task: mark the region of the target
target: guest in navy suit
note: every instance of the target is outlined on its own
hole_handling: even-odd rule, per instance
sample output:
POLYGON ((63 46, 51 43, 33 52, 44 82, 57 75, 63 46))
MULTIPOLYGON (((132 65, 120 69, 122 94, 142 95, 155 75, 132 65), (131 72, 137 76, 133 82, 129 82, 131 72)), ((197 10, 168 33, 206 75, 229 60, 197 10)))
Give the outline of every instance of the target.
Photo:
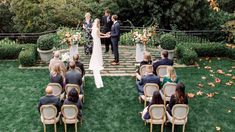
POLYGON ((156 76, 157 75, 156 70, 158 67, 158 66, 163 65, 167 65, 172 66, 173 64, 173 60, 168 59, 168 51, 165 51, 165 50, 161 52, 161 58, 163 59, 154 62, 153 65, 153 72, 156 76))
POLYGON ((150 66, 146 66, 146 70, 147 74, 141 77, 142 76, 137 76, 137 77, 140 81, 138 82, 137 80, 137 90, 139 94, 140 95, 144 95, 144 87, 146 83, 154 83, 159 85, 160 87, 160 78, 157 76, 153 74, 153 69, 151 65, 150 66))
POLYGON ((118 44, 120 37, 120 25, 118 21, 117 22, 118 16, 116 15, 112 15, 112 18, 113 24, 111 28, 111 39, 113 48, 114 58, 115 58, 114 61, 111 62, 112 65, 119 65, 119 57, 118 44))

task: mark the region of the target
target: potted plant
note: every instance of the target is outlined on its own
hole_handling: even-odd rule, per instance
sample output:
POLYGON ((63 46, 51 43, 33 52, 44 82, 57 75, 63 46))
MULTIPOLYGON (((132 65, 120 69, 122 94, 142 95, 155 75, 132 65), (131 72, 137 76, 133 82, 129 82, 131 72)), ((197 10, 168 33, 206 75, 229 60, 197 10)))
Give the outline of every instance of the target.
POLYGON ((160 38, 160 43, 159 48, 162 53, 163 50, 167 50, 168 52, 168 57, 169 59, 173 59, 174 58, 176 43, 176 39, 172 34, 168 33, 167 34, 163 34, 160 38))
POLYGON ((38 38, 37 43, 37 50, 39 53, 40 57, 43 62, 49 63, 50 59, 52 58, 54 49, 54 45, 56 42, 56 35, 54 34, 45 34, 47 35, 43 35, 38 38))

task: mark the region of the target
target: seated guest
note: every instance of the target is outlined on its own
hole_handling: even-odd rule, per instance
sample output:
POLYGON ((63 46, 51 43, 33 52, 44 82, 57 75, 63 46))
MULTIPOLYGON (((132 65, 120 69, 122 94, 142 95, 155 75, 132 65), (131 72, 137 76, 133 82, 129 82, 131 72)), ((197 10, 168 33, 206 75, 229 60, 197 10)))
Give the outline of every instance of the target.
POLYGON ((59 83, 63 89, 64 85, 64 82, 65 80, 63 75, 59 64, 57 63, 53 68, 51 72, 50 73, 50 83, 59 83))
POLYGON ((79 71, 75 69, 76 66, 74 61, 72 61, 69 63, 70 69, 70 70, 66 72, 65 79, 65 83, 68 84, 74 84, 79 85, 81 89, 81 93, 83 93, 82 82, 82 75, 79 71))
POLYGON ((147 74, 143 76, 137 75, 137 78, 141 81, 137 81, 137 88, 139 95, 144 95, 144 85, 147 83, 154 83, 160 85, 160 78, 153 74, 153 70, 152 66, 146 66, 146 70, 147 74))
MULTIPOLYGON (((77 67, 79 67, 80 68, 82 72, 82 76, 86 75, 85 74, 85 71, 83 63, 80 62, 79 58, 80 58, 79 54, 73 56, 73 61, 75 61, 76 68, 77 67)), ((69 62, 67 65, 67 70, 69 70, 69 62)))
POLYGON ((53 93, 52 88, 51 86, 47 86, 46 91, 45 89, 46 95, 40 98, 39 102, 37 108, 38 106, 38 110, 40 113, 40 108, 42 105, 46 105, 50 104, 54 105, 57 109, 57 112, 61 111, 60 110, 61 104, 60 99, 52 94, 53 93))
POLYGON ((153 94, 152 99, 148 106, 145 108, 144 109, 142 113, 142 118, 143 120, 147 120, 150 119, 149 109, 151 105, 158 104, 164 104, 164 101, 163 101, 159 92, 160 91, 155 91, 153 94))
POLYGON ((161 58, 163 59, 154 62, 153 65, 153 72, 156 76, 157 75, 156 70, 158 67, 158 66, 163 65, 167 65, 172 66, 173 64, 173 60, 168 59, 168 51, 165 51, 165 50, 161 52, 161 58))
POLYGON ((49 67, 49 71, 52 71, 53 67, 58 63, 60 66, 61 70, 63 73, 63 75, 66 71, 66 68, 63 62, 59 59, 60 53, 61 52, 57 51, 54 53, 54 57, 50 60, 49 67))
POLYGON ((168 82, 173 83, 178 83, 178 79, 174 68, 172 66, 168 66, 167 69, 167 75, 165 75, 163 79, 162 86, 166 83, 168 82))
POLYGON ((79 120, 82 116, 82 111, 81 113, 82 108, 82 104, 80 100, 79 101, 79 96, 77 90, 74 88, 70 90, 68 94, 68 98, 65 100, 63 104, 65 105, 68 104, 66 105, 71 104, 76 105, 76 107, 77 107, 79 111, 78 116, 79 120))
POLYGON ((151 65, 152 63, 151 56, 149 52, 144 52, 144 60, 141 62, 140 63, 139 69, 137 70, 137 74, 141 74, 139 72, 140 67, 144 65, 151 65))
POLYGON ((171 96, 169 104, 167 108, 167 112, 168 111, 170 115, 172 115, 171 111, 174 105, 177 104, 188 104, 188 99, 186 94, 185 93, 185 85, 182 83, 178 83, 176 87, 176 89, 175 94, 171 96))

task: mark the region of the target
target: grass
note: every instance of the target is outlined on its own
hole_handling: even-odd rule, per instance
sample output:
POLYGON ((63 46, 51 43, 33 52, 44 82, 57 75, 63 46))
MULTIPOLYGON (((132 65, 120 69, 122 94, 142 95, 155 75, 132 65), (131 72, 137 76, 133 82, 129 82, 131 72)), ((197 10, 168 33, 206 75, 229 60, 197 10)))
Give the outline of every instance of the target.
MULTIPOLYGON (((235 96, 235 90, 234 86, 228 86, 224 84, 232 78, 216 73, 217 69, 221 69, 227 74, 232 68, 230 67, 235 65, 234 61, 227 59, 220 59, 222 60, 213 59, 210 62, 204 59, 199 62, 200 68, 195 67, 187 68, 177 68, 177 73, 180 77, 180 81, 186 83, 186 92, 195 93, 200 90, 205 94, 201 96, 196 96, 189 100, 190 111, 188 122, 186 126, 186 131, 191 132, 214 132, 216 126, 221 127, 221 131, 228 132, 233 132, 235 129, 235 101, 230 97, 235 96), (222 80, 220 84, 215 84, 215 88, 211 88, 207 84, 207 82, 214 82, 214 77, 218 77, 222 80), (211 78, 209 70, 203 68, 209 64, 215 72, 211 78), (212 98, 207 98, 205 93, 217 92, 219 93, 212 98), (198 83, 204 84, 204 88, 197 88, 198 83), (202 76, 206 76, 205 80, 201 79, 202 76)), ((149 125, 145 126, 138 113, 143 110, 143 104, 138 104, 137 93, 135 86, 135 79, 131 77, 103 77, 104 85, 106 87, 96 90, 93 77, 86 77, 84 113, 84 121, 82 125, 79 125, 79 131, 86 132, 115 132, 119 131, 126 132, 140 132, 149 131, 149 125)), ((37 103, 39 98, 44 95, 44 89, 48 82, 48 70, 18 70, 18 62, 0 61, 0 120, 0 132, 34 132, 43 131, 43 127, 39 119, 39 114, 36 108, 37 103)), ((62 132, 64 129, 63 125, 57 124, 58 132, 62 132)), ((165 126, 165 132, 171 131, 171 125, 165 126)), ((74 131, 74 125, 69 126, 69 131, 74 131)), ((48 131, 53 131, 53 126, 48 126, 48 131)), ((160 131, 158 126, 154 126, 154 131, 160 131)), ((181 132, 181 127, 177 127, 177 131, 181 132)), ((235 69, 230 74, 234 75, 235 69)))

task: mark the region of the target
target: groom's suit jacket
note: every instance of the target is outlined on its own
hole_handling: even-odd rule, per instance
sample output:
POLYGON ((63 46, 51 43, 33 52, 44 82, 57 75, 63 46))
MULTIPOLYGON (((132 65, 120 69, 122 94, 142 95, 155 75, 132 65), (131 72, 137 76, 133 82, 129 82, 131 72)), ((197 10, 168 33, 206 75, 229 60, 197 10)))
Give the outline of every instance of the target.
POLYGON ((117 41, 119 41, 120 35, 120 25, 118 21, 112 25, 111 30, 111 39, 117 39, 117 41))

